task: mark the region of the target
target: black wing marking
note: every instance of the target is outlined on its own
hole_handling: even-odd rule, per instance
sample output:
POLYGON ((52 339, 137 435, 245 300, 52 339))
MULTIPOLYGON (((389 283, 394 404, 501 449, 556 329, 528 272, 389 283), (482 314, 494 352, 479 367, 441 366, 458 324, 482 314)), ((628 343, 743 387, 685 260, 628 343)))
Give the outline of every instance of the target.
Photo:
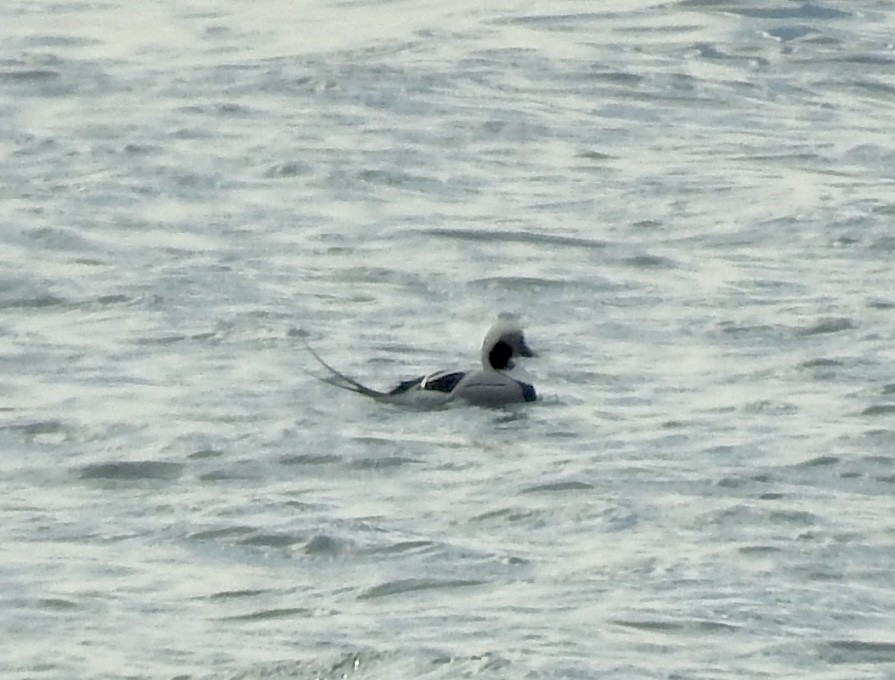
POLYGON ((389 392, 388 395, 391 396, 403 394, 420 385, 424 381, 424 376, 420 376, 420 377, 403 381, 389 392))
POLYGON ((466 374, 465 372, 451 372, 445 371, 432 374, 428 376, 423 376, 403 381, 390 391, 387 395, 391 396, 403 394, 415 388, 427 391, 439 392, 448 394, 451 393, 456 386, 466 374))
POLYGON ((459 382, 460 382, 467 373, 460 371, 455 371, 451 372, 444 372, 433 374, 427 377, 422 380, 421 388, 426 390, 435 391, 446 393, 451 393, 459 382))

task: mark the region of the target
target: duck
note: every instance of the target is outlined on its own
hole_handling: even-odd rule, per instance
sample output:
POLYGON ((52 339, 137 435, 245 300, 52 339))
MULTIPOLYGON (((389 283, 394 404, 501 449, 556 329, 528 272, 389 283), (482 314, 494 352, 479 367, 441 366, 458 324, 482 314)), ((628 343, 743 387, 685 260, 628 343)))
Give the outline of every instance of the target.
POLYGON ((520 358, 530 358, 539 356, 527 344, 523 330, 516 317, 502 314, 484 335, 480 354, 481 368, 466 370, 442 370, 402 381, 388 391, 382 391, 371 388, 332 367, 305 341, 306 348, 314 358, 328 373, 327 377, 318 379, 336 387, 363 395, 379 402, 424 408, 436 408, 454 403, 463 403, 477 406, 494 407, 537 401, 538 395, 530 378, 515 362, 520 358))

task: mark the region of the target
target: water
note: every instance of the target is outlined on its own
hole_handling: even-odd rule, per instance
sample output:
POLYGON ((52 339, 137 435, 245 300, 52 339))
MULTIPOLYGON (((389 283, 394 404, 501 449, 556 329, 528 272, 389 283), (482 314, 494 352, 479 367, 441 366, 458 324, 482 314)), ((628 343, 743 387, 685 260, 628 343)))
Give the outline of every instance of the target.
POLYGON ((0 675, 23 678, 888 678, 895 674, 895 374, 895 231, 895 13, 889 1, 538 3, 195 2, 7 2, 0 11, 0 571, 0 675), (543 356, 527 365, 544 400, 530 408, 419 413, 385 407, 314 381, 305 337, 337 366, 378 388, 430 369, 468 365, 495 312, 523 312, 531 345, 543 356))

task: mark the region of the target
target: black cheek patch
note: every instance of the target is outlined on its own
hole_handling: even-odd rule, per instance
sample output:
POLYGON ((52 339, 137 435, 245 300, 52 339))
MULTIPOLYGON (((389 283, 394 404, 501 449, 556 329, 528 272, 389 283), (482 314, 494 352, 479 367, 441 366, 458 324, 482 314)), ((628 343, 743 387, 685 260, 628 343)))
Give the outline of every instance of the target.
POLYGON ((502 370, 507 368, 513 353, 511 346, 502 340, 496 343, 489 353, 489 364, 496 370, 502 370))

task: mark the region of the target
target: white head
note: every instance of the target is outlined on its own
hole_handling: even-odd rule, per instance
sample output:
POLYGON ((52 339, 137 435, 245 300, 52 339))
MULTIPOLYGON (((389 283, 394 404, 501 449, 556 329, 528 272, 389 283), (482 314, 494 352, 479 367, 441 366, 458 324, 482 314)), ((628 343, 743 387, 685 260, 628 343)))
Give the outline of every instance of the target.
POLYGON ((523 331, 517 318, 502 314, 487 332, 484 338, 481 353, 482 364, 485 369, 504 370, 512 369, 514 365, 513 359, 519 357, 534 357, 538 355, 526 345, 523 331))

